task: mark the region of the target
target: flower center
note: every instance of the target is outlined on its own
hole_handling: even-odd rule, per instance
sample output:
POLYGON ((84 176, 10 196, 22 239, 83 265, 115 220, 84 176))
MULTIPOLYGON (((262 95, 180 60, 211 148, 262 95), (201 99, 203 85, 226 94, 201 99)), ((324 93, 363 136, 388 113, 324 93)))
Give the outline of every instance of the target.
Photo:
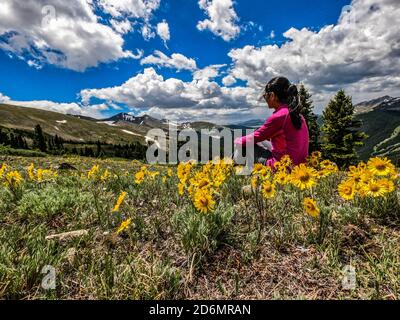
POLYGON ((304 183, 308 182, 310 179, 310 175, 307 173, 305 173, 300 176, 300 181, 304 183))

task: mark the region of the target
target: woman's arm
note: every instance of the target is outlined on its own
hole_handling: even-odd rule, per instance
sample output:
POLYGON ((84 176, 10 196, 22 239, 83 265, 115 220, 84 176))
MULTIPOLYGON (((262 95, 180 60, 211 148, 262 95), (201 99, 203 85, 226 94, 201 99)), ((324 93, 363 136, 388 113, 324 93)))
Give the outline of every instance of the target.
POLYGON ((284 118, 283 116, 277 117, 271 116, 265 123, 264 125, 253 133, 249 135, 239 138, 235 140, 235 144, 243 145, 244 144, 249 144, 253 143, 255 144, 266 140, 270 140, 274 135, 282 129, 284 118))

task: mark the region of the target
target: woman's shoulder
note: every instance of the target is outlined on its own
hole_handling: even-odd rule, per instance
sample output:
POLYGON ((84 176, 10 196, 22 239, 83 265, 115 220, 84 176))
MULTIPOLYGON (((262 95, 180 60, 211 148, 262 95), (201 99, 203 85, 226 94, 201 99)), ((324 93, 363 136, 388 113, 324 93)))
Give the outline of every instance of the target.
POLYGON ((274 121, 278 120, 283 120, 288 116, 289 112, 288 108, 282 108, 278 110, 271 115, 270 119, 274 121))

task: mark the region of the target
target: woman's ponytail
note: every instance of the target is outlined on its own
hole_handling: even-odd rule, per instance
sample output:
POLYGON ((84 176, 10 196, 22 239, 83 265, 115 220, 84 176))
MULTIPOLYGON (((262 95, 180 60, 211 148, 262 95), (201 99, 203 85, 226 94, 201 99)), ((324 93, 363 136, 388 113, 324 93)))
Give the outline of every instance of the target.
POLYGON ((298 90, 296 85, 292 84, 291 84, 287 90, 287 101, 290 113, 291 120, 294 127, 298 130, 300 130, 302 126, 302 123, 300 113, 300 104, 298 90))

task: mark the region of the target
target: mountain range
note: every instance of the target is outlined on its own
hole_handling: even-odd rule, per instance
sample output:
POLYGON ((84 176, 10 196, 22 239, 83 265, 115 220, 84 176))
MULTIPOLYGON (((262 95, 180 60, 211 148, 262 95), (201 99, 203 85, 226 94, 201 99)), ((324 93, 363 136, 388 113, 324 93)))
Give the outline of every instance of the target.
MULTIPOLYGON (((100 141, 112 144, 121 144, 134 142, 147 143, 149 139, 146 135, 148 131, 155 128, 164 130, 167 134, 170 124, 178 130, 189 128, 197 130, 214 128, 219 129, 254 129, 264 124, 264 119, 255 119, 232 125, 215 125, 209 122, 198 122, 174 123, 167 120, 160 120, 147 115, 138 117, 125 113, 120 113, 108 118, 101 120, 83 116, 69 115, 48 111, 4 104, 0 104, 0 127, 28 131, 32 132, 36 124, 40 124, 45 133, 53 136, 57 135, 63 139, 78 142, 100 141)), ((359 149, 360 157, 365 160, 372 156, 386 156, 397 161, 400 157, 400 98, 385 96, 372 100, 363 102, 355 105, 356 118, 362 121, 361 129, 369 136, 363 147, 359 149)), ((322 122, 321 116, 318 123, 322 122)))

